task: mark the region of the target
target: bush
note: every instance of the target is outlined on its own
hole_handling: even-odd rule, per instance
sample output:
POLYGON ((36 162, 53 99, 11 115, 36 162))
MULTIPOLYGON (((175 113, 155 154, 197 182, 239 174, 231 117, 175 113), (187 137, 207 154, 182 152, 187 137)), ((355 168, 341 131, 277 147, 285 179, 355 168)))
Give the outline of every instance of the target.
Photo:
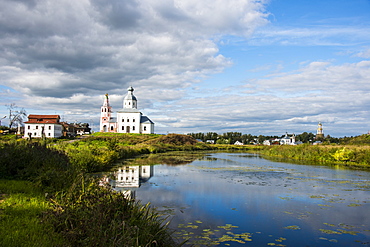
POLYGON ((69 186, 70 166, 68 157, 61 152, 47 148, 46 146, 38 143, 17 142, 12 142, 0 146, 0 178, 7 179, 16 179, 33 181, 34 182, 45 190, 50 190, 55 191, 63 189, 69 186))
POLYGON ((74 190, 70 193, 53 200, 54 210, 48 214, 47 220, 54 225, 57 232, 61 233, 72 246, 176 246, 169 232, 164 218, 150 208, 149 205, 141 205, 137 202, 127 199, 122 193, 114 192, 107 188, 97 186, 94 181, 86 189, 74 190))

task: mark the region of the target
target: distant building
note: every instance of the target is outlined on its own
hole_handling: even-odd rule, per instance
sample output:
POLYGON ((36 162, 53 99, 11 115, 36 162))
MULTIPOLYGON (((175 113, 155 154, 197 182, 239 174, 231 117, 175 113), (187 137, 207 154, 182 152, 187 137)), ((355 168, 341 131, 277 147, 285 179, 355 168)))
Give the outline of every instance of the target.
POLYGON ((60 116, 58 115, 29 115, 28 120, 25 124, 25 128, 24 135, 25 138, 57 138, 63 136, 63 126, 60 122, 60 116))
POLYGON ((239 141, 237 141, 233 144, 236 145, 243 145, 245 144, 239 141))
POLYGON ((282 139, 274 138, 276 139, 272 139, 263 141, 263 145, 280 145, 280 140, 282 139))
POLYGON ((154 124, 148 117, 143 115, 137 108, 137 98, 133 94, 134 89, 132 87, 128 87, 128 92, 123 101, 123 109, 117 111, 117 117, 115 120, 112 116, 112 108, 109 103, 109 99, 108 94, 105 95, 105 99, 102 107, 101 108, 100 131, 103 132, 131 133, 154 134, 154 124))
POLYGON ((61 123, 63 126, 63 136, 65 136, 69 137, 78 135, 91 134, 91 128, 90 128, 88 123, 73 123, 61 122, 61 123))
POLYGON ((318 125, 316 137, 316 139, 324 138, 323 128, 321 122, 319 122, 318 125))
POLYGON ((280 140, 280 144, 283 145, 296 145, 295 142, 295 134, 289 135, 287 132, 286 135, 282 138, 280 140))

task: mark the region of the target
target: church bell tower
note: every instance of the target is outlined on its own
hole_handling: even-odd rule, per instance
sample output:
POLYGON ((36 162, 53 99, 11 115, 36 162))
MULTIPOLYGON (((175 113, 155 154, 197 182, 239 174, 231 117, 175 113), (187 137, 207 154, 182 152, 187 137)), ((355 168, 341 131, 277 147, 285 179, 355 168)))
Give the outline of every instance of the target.
POLYGON ((321 122, 319 122, 318 125, 316 137, 316 139, 324 138, 323 128, 321 122))
POLYGON ((111 107, 109 103, 109 99, 108 94, 105 94, 105 99, 102 107, 101 108, 100 128, 100 131, 103 132, 107 132, 109 129, 109 123, 111 119, 112 108, 111 107))

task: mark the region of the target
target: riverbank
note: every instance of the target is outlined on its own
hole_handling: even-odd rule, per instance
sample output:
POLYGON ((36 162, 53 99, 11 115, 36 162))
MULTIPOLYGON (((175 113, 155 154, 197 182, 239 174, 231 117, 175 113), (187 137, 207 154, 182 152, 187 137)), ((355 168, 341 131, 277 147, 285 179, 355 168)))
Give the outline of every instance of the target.
POLYGON ((266 155, 272 157, 277 157, 287 159, 312 162, 320 164, 333 164, 345 167, 352 168, 370 169, 370 146, 364 145, 313 145, 306 144, 293 146, 288 145, 274 146, 267 146, 259 151, 261 154, 266 155))
POLYGON ((11 226, 8 231, 0 231, 1 246, 33 246, 36 241, 39 246, 51 246, 50 241, 60 246, 94 246, 98 243, 110 246, 176 246, 165 221, 165 217, 159 214, 151 207, 125 198, 122 194, 113 192, 107 188, 97 186, 97 182, 88 174, 109 169, 114 162, 120 159, 136 157, 141 154, 158 153, 170 151, 176 151, 207 150, 208 146, 202 143, 197 143, 192 137, 181 135, 121 135, 100 134, 72 142, 57 140, 35 140, 31 142, 24 140, 7 140, 0 143, 0 192, 1 196, 0 213, 0 221, 5 230, 7 225, 11 226), (25 201, 33 202, 34 211, 29 211, 29 205, 25 201), (11 184, 18 184, 18 192, 13 191, 11 184), (27 190, 32 187, 36 189, 30 194, 27 190), (19 214, 19 212, 29 212, 29 214, 19 214))

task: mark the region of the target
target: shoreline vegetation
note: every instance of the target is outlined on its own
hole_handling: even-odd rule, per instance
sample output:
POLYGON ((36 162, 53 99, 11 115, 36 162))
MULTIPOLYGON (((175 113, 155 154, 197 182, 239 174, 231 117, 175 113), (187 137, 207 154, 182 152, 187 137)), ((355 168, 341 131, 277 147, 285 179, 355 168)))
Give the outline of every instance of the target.
MULTIPOLYGON (((173 151, 227 151, 256 152, 272 157, 313 162, 320 164, 333 164, 344 167, 370 169, 370 146, 364 145, 333 145, 322 145, 274 146, 210 144, 198 142, 191 136, 174 134, 164 135, 151 135, 104 133, 97 133, 80 139, 70 140, 61 139, 31 140, 18 139, 7 136, 0 138, 0 246, 98 246, 102 245, 113 246, 181 246, 181 243, 176 243, 168 226, 168 219, 149 205, 143 205, 133 200, 126 199, 122 194, 114 192, 107 188, 99 186, 96 180, 90 174, 109 170, 115 162, 148 154, 155 154, 173 151)), ((178 164, 186 163, 186 156, 167 157, 169 163, 178 164)))

